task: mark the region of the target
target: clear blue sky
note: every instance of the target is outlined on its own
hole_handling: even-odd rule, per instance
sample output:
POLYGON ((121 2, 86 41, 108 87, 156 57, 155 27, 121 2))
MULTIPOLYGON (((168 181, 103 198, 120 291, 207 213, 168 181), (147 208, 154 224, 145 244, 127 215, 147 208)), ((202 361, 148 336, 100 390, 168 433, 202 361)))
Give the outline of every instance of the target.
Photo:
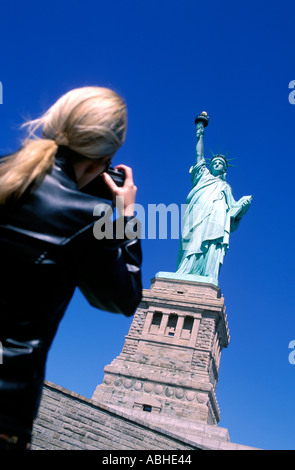
MULTIPOLYGON (((211 116, 205 137, 206 157, 210 156, 209 150, 227 152, 236 159, 237 167, 229 170, 227 178, 236 199, 249 194, 253 195, 252 205, 238 231, 232 234, 228 253, 220 277, 220 285, 227 309, 231 340, 229 347, 222 354, 217 395, 221 411, 221 426, 228 428, 232 441, 267 449, 295 449, 294 431, 295 413, 294 398, 295 366, 289 363, 289 342, 295 339, 294 278, 294 214, 295 106, 289 102, 289 81, 295 80, 294 41, 294 1, 228 1, 164 0, 52 1, 48 3, 38 1, 2 0, 0 8, 1 28, 0 77, 3 87, 3 102, 0 106, 0 150, 2 154, 17 149, 21 135, 17 127, 28 117, 36 117, 70 88, 88 85, 110 86, 126 99, 129 112, 129 124, 126 144, 117 154, 116 162, 132 166, 138 191, 137 202, 145 207, 149 204, 184 204, 191 185, 188 170, 195 160, 195 115, 204 110, 211 116)), ((121 351, 131 320, 126 318, 96 311, 77 292, 60 327, 49 357, 46 379, 90 398, 103 377, 103 370, 121 351)), ((151 280, 158 271, 174 271, 179 240, 147 240, 143 241, 143 283, 147 290, 151 280)))

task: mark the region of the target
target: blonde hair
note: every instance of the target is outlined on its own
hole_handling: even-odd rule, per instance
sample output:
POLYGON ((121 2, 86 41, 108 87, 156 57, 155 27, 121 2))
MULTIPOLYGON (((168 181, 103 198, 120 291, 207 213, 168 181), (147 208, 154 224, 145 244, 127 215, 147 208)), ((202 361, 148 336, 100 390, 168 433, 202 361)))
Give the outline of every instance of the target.
POLYGON ((91 159, 97 159, 114 155, 125 139, 127 124, 127 112, 125 102, 113 91, 107 88, 99 87, 82 87, 70 91, 57 100, 40 118, 26 122, 23 126, 28 128, 28 135, 20 149, 13 154, 1 159, 0 168, 0 204, 4 204, 9 198, 19 199, 29 187, 40 184, 45 176, 52 168, 58 146, 66 146, 85 157, 91 159), (42 129, 42 137, 38 137, 36 133, 42 129))

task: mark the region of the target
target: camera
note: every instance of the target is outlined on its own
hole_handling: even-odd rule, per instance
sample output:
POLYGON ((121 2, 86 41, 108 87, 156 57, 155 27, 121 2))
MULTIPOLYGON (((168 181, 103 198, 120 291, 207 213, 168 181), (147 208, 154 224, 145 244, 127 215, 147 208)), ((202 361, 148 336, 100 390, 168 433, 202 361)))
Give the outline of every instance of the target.
MULTIPOLYGON (((80 190, 88 194, 105 199, 111 200, 113 199, 113 195, 104 181, 101 175, 99 175, 95 178, 83 188, 80 190)), ((114 168, 110 167, 106 172, 113 180, 117 186, 122 187, 125 181, 125 174, 124 170, 114 168)))

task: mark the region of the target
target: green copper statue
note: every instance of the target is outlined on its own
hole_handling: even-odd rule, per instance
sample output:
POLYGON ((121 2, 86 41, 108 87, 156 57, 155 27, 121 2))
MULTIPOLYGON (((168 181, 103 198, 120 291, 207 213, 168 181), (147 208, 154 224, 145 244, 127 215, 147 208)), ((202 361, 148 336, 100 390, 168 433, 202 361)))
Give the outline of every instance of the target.
POLYGON ((218 275, 229 245, 229 234, 237 229, 241 220, 251 204, 252 196, 244 196, 238 201, 234 200, 231 188, 226 181, 226 172, 229 165, 228 161, 224 155, 218 154, 211 157, 208 171, 204 157, 204 149, 203 142, 204 128, 208 125, 209 119, 207 113, 203 112, 195 119, 197 140, 196 151, 196 164, 190 168, 192 183, 192 188, 187 198, 183 224, 182 237, 177 262, 177 273, 195 275, 204 277, 218 285, 218 275))

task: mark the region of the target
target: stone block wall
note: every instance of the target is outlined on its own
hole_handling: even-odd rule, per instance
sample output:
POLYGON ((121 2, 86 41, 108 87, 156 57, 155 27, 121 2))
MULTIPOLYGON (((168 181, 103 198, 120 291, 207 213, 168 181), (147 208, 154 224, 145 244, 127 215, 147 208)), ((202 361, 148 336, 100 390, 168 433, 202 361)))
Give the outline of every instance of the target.
POLYGON ((124 413, 119 413, 107 406, 99 405, 91 400, 51 383, 45 382, 40 411, 34 426, 32 450, 175 450, 197 450, 203 447, 184 439, 180 440, 172 433, 164 431, 135 419, 130 420, 124 413))

